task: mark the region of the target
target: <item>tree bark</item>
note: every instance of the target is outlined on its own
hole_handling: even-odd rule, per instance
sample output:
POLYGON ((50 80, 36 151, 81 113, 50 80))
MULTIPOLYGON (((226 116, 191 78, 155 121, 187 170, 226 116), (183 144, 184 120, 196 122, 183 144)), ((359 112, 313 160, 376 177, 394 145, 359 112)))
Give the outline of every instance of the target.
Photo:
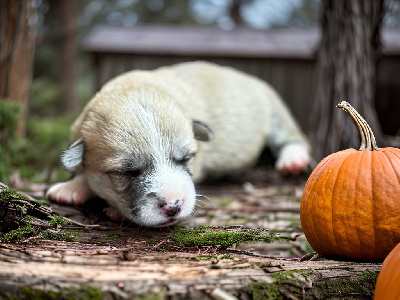
POLYGON ((78 0, 62 0, 59 6, 60 11, 59 12, 61 21, 63 38, 62 40, 61 63, 61 76, 63 92, 64 106, 66 112, 73 113, 77 113, 80 108, 76 87, 76 75, 77 47, 76 43, 78 15, 78 0))
MULTIPOLYGON (((224 258, 223 254, 201 255, 197 253, 171 252, 156 252, 150 245, 145 251, 137 249, 136 245, 143 243, 137 236, 144 239, 140 230, 128 232, 122 230, 118 231, 97 232, 93 231, 84 233, 88 244, 58 241, 43 241, 40 245, 30 244, 10 244, 0 243, 0 297, 12 296, 26 300, 36 294, 44 298, 50 295, 62 299, 72 298, 81 299, 86 298, 88 291, 98 294, 98 299, 133 299, 152 296, 156 299, 315 299, 372 299, 376 280, 381 267, 381 263, 362 263, 327 260, 301 262, 293 259, 276 259, 247 252, 243 253, 230 249, 223 252, 231 258, 224 258), (123 236, 128 242, 120 244, 106 239, 103 236, 117 236, 123 236), (222 292, 232 297, 218 298, 214 295, 222 292)), ((146 235, 156 239, 157 233, 150 231, 146 235)))
POLYGON ((34 50, 34 39, 35 35, 34 24, 36 9, 32 1, 18 0, 0 0, 0 99, 7 99, 19 102, 22 106, 17 131, 17 135, 24 136, 25 130, 28 106, 29 90, 32 74, 32 62, 34 50))
POLYGON ((375 102, 376 63, 380 52, 380 32, 384 10, 383 6, 384 0, 354 0, 350 1, 334 0, 322 0, 322 16, 321 20, 322 36, 318 53, 316 70, 317 78, 317 85, 316 94, 313 104, 311 122, 314 157, 318 160, 331 153, 351 147, 359 149, 359 137, 357 131, 350 118, 336 109, 336 105, 343 100, 348 101, 365 119, 373 130, 379 143, 382 139, 381 129, 375 109, 375 102))

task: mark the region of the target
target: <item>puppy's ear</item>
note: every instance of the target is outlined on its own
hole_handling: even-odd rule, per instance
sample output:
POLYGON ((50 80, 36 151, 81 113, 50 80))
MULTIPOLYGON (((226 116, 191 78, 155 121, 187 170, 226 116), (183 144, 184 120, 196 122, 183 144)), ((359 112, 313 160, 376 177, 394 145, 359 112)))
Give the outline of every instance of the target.
POLYGON ((193 120, 192 124, 193 128, 194 136, 195 134, 195 139, 206 142, 211 141, 214 139, 214 134, 212 130, 204 123, 200 121, 194 120, 193 120))
POLYGON ((70 145, 66 150, 62 152, 61 157, 61 163, 64 169, 70 173, 74 173, 78 169, 82 162, 83 158, 83 156, 86 146, 83 140, 79 139, 70 145))

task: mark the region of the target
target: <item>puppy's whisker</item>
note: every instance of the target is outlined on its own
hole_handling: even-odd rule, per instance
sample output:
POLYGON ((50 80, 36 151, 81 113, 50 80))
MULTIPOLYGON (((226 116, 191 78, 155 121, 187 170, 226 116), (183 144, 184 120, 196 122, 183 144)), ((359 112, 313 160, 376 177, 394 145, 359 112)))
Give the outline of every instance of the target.
POLYGON ((210 198, 204 195, 200 194, 197 194, 194 196, 198 197, 205 198, 209 200, 210 200, 210 198))
POLYGON ((212 203, 215 208, 216 204, 207 196, 199 194, 196 194, 196 200, 199 202, 205 203, 205 201, 198 198, 199 197, 200 197, 207 200, 211 203, 212 203))

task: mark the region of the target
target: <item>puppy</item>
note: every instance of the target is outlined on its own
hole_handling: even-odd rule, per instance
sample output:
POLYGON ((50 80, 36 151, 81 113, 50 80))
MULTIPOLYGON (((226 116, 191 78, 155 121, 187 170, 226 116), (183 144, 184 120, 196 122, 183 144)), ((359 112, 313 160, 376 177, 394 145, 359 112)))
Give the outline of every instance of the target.
POLYGON ((78 205, 95 196, 103 198, 113 207, 108 213, 111 218, 118 219, 120 215, 139 225, 154 227, 168 226, 188 217, 193 213, 196 197, 194 184, 207 177, 218 177, 239 172, 254 165, 264 147, 269 147, 277 157, 276 168, 285 173, 298 173, 309 164, 308 144, 295 121, 278 95, 267 83, 231 68, 204 62, 190 62, 148 71, 131 71, 117 77, 106 84, 87 105, 72 127, 71 132, 73 143, 61 154, 61 162, 65 169, 75 175, 71 180, 53 185, 47 192, 47 198, 58 203, 78 205))

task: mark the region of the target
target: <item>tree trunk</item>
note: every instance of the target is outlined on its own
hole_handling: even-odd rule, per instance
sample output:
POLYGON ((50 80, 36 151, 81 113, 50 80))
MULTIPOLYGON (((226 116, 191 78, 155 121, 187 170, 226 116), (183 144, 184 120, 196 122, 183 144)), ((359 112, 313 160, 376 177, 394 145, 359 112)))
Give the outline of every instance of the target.
POLYGON ((0 0, 0 99, 7 99, 19 102, 22 105, 17 132, 20 136, 24 136, 27 113, 27 108, 32 72, 32 61, 34 50, 34 40, 35 32, 33 26, 36 10, 33 1, 17 0, 0 0))
POLYGON ((59 10, 61 21, 63 38, 62 40, 61 63, 61 77, 62 81, 64 105, 65 111, 72 113, 75 113, 79 111, 80 107, 77 95, 76 86, 76 72, 77 50, 76 42, 78 15, 78 0, 62 0, 59 7, 60 11, 59 10))
POLYGON ((348 101, 366 120, 374 131, 379 144, 382 138, 381 130, 375 109, 374 100, 375 96, 376 64, 380 48, 380 31, 383 15, 383 0, 354 0, 350 1, 334 0, 322 0, 322 35, 317 60, 317 88, 313 106, 311 122, 314 157, 318 160, 331 153, 351 147, 359 149, 359 137, 357 131, 350 118, 336 109, 336 105, 343 100, 348 101))

